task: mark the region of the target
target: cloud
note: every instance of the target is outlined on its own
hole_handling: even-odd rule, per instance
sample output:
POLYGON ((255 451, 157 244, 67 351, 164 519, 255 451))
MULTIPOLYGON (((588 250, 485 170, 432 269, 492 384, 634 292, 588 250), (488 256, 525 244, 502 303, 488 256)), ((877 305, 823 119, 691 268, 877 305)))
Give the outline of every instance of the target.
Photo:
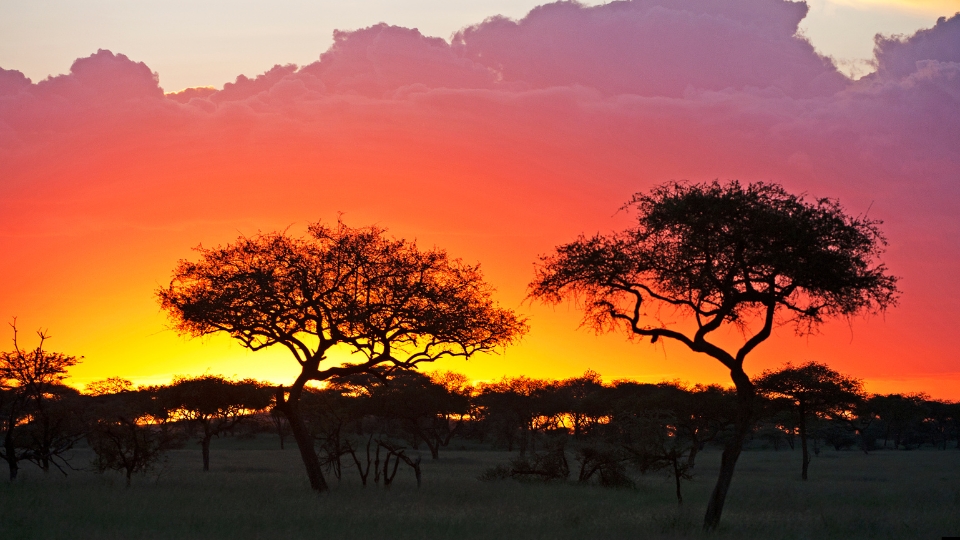
MULTIPOLYGON (((844 77, 795 32, 807 6, 778 0, 644 1, 587 6, 566 2, 544 5, 517 21, 495 17, 457 33, 451 43, 387 24, 335 35, 335 44, 309 66, 279 65, 256 77, 240 76, 222 89, 190 89, 165 96, 149 66, 105 50, 75 61, 70 73, 34 83, 15 70, 0 70, 0 231, 0 245, 9 260, 35 261, 33 238, 45 238, 45 280, 79 284, 57 296, 88 318, 102 300, 85 284, 104 278, 103 260, 119 261, 108 285, 132 289, 161 282, 188 245, 231 240, 238 230, 248 233, 347 213, 348 222, 388 224, 400 234, 425 237, 470 260, 483 260, 504 295, 520 300, 535 256, 579 233, 613 229, 627 218, 612 214, 632 193, 668 179, 777 181, 793 191, 840 198, 851 211, 886 220, 890 267, 904 278, 904 306, 867 324, 852 346, 845 326, 832 329, 813 349, 780 348, 768 361, 820 359, 852 362, 847 356, 873 357, 871 377, 897 373, 906 355, 927 372, 945 369, 960 343, 952 329, 960 320, 950 310, 960 299, 960 287, 953 278, 960 267, 960 67, 957 60, 960 18, 945 19, 913 36, 877 40, 877 74, 854 82, 844 77), (99 237, 105 231, 122 231, 88 246, 70 239, 99 237), (150 250, 141 243, 151 231, 167 231, 150 250)), ((25 293, 41 274, 30 262, 0 266, 0 313, 24 313, 25 293)), ((532 340, 525 350, 539 355, 571 329, 532 340)), ((573 355, 601 354, 578 348, 573 355)))
POLYGON ((127 56, 100 49, 90 57, 77 59, 71 66, 69 75, 52 77, 38 83, 37 88, 38 92, 62 97, 74 101, 109 103, 132 99, 163 98, 163 92, 159 85, 159 77, 142 62, 133 62, 127 56))
POLYGON ((15 94, 29 87, 32 81, 19 71, 0 68, 0 95, 6 95, 15 94))
POLYGON ((878 77, 904 78, 918 70, 918 63, 927 60, 935 60, 941 62, 956 63, 960 62, 960 12, 949 19, 941 16, 933 28, 918 31, 913 36, 877 36, 875 40, 875 55, 878 77))
POLYGON ((425 37, 416 30, 381 24, 352 32, 335 31, 333 47, 321 55, 319 62, 306 67, 301 71, 317 76, 333 93, 354 93, 379 98, 385 93, 408 85, 422 85, 428 87, 461 88, 491 88, 495 80, 495 74, 483 66, 456 54, 444 39, 425 37))
POLYGON ((808 8, 805 3, 764 0, 683 1, 637 0, 590 7, 571 2, 559 2, 538 7, 518 22, 497 16, 454 35, 454 45, 464 56, 499 72, 504 80, 525 82, 538 87, 577 84, 592 87, 610 95, 622 93, 680 97, 688 88, 710 90, 774 87, 790 95, 805 96, 829 94, 838 90, 847 82, 829 60, 818 55, 807 41, 795 33, 808 8))

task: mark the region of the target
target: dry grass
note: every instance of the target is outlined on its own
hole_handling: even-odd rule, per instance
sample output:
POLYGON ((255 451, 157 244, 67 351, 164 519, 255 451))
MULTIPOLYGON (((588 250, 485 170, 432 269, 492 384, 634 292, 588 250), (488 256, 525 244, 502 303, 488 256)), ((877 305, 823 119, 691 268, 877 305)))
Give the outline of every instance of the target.
MULTIPOLYGON (((660 474, 644 477, 636 489, 615 490, 565 483, 481 482, 475 479, 484 469, 508 458, 506 453, 477 450, 447 450, 438 461, 424 460, 424 486, 417 491, 411 471, 402 469, 390 490, 361 486, 354 470, 346 468, 343 481, 328 494, 319 497, 310 492, 295 449, 275 450, 275 439, 265 437, 255 440, 221 440, 214 443, 211 472, 202 474, 198 447, 176 451, 158 474, 137 478, 131 488, 125 488, 121 476, 78 471, 65 478, 26 466, 18 483, 0 483, 0 538, 84 539, 191 538, 239 540, 249 538, 453 538, 457 539, 570 538, 660 538, 867 539, 936 538, 960 534, 960 451, 877 452, 868 456, 855 452, 827 452, 814 460, 809 482, 800 482, 798 452, 748 451, 741 458, 719 531, 709 536, 700 531, 701 516, 715 477, 719 452, 704 452, 694 481, 685 483, 685 506, 678 509, 670 480, 660 474)), ((74 463, 87 463, 91 457, 80 449, 74 463)))

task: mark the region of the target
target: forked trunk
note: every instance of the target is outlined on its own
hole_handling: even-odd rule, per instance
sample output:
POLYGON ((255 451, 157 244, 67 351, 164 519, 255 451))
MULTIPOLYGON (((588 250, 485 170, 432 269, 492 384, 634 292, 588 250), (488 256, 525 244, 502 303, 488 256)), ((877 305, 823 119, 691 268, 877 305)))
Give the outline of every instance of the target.
POLYGON ((742 450, 743 445, 752 424, 755 392, 754 386, 742 370, 730 373, 736 386, 738 402, 734 434, 725 445, 721 460, 720 471, 717 482, 708 503, 703 526, 705 530, 715 530, 719 524, 725 499, 730 486, 737 461, 742 450))
POLYGON ((439 458, 439 449, 442 442, 439 435, 435 437, 423 437, 423 439, 426 443, 429 449, 431 454, 431 458, 435 460, 439 458))

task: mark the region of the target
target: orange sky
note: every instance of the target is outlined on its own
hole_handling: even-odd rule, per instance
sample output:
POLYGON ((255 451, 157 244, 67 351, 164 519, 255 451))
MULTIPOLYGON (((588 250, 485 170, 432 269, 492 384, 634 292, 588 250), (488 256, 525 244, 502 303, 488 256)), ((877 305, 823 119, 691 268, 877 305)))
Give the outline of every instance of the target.
POLYGON ((960 33, 958 17, 911 41, 887 45, 877 75, 856 82, 846 79, 794 36, 798 15, 779 2, 744 14, 732 2, 694 19, 641 10, 611 17, 605 7, 540 10, 514 26, 494 21, 464 34, 454 46, 405 29, 377 27, 345 35, 315 65, 275 69, 255 80, 243 78, 214 95, 164 96, 148 66, 107 51, 77 61, 69 74, 35 84, 7 70, 0 77, 0 317, 17 316, 23 344, 32 345, 32 329, 50 328, 50 348, 86 357, 71 373, 75 385, 117 375, 143 383, 166 382, 175 374, 215 373, 290 382, 297 366, 284 350, 250 353, 222 337, 188 341, 172 332, 154 297, 179 259, 192 257, 191 246, 229 243, 240 235, 285 228, 301 233, 314 220, 334 221, 340 211, 352 227, 375 223, 425 246, 437 245, 470 262, 480 262, 501 303, 529 317, 531 330, 521 343, 501 353, 436 365, 485 380, 502 376, 569 377, 593 368, 608 379, 727 381, 717 361, 687 353, 678 345, 629 342, 623 334, 598 336, 580 328, 576 306, 544 307, 523 302, 536 258, 581 233, 616 230, 630 222, 617 208, 633 193, 670 179, 776 181, 792 191, 839 198, 849 212, 882 219, 890 245, 884 261, 902 279, 902 305, 880 317, 830 323, 816 336, 798 337, 784 327, 747 359, 749 374, 790 361, 818 360, 866 381, 870 392, 926 392, 937 398, 960 399, 960 317, 952 309, 960 298, 960 229, 956 212, 960 201, 960 59, 949 45, 960 33), (662 51, 650 51, 663 34, 690 38, 662 51), (745 18, 738 27, 726 24, 731 17, 745 18))

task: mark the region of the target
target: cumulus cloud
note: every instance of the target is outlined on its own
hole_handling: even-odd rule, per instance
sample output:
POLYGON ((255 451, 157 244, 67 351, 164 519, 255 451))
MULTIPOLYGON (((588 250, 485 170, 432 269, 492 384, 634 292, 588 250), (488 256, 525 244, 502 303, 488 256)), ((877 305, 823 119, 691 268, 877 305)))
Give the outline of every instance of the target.
POLYGON ((951 63, 960 63, 960 12, 949 19, 941 16, 933 28, 921 30, 910 36, 877 36, 875 42, 875 58, 877 69, 877 76, 897 78, 908 76, 919 68, 917 63, 929 60, 951 63))
POLYGON ((159 76, 153 72, 142 62, 133 62, 124 54, 115 54, 106 50, 99 50, 89 57, 77 59, 71 66, 69 75, 52 77, 38 83, 37 88, 38 93, 44 93, 61 97, 73 101, 112 103, 130 99, 159 98, 163 96, 163 92, 159 85, 159 76))
POLYGON ((699 0, 633 0, 588 7, 570 1, 538 6, 519 22, 497 17, 457 33, 453 44, 464 56, 499 72, 505 80, 523 81, 538 86, 581 84, 609 93, 626 93, 644 95, 681 96, 688 88, 712 90, 773 87, 794 96, 824 95, 839 90, 847 82, 830 61, 815 53, 813 47, 796 31, 808 8, 805 3, 774 0, 726 0, 707 3, 699 0))
POLYGON ((0 95, 5 95, 14 94, 29 87, 32 81, 19 71, 0 68, 0 95))
POLYGON ((490 88, 495 80, 495 74, 483 66, 455 54, 447 42, 442 39, 422 36, 418 30, 380 24, 372 27, 352 32, 335 31, 333 46, 320 56, 320 61, 304 68, 302 72, 314 75, 335 93, 355 93, 379 98, 386 92, 410 85, 422 85, 428 87, 463 88, 490 88))
MULTIPOLYGON (((947 336, 959 320, 946 307, 960 301, 960 288, 951 277, 960 271, 960 145, 960 15, 913 36, 877 39, 877 74, 857 81, 847 79, 795 32, 807 5, 779 0, 634 0, 589 7, 565 1, 539 7, 518 21, 495 17, 457 33, 450 42, 384 24, 352 32, 337 32, 334 45, 309 66, 279 65, 256 77, 240 76, 222 89, 191 89, 164 96, 156 75, 144 64, 105 50, 76 61, 68 74, 33 83, 17 71, 0 70, 0 227, 12 236, 0 237, 5 253, 17 259, 27 249, 10 238, 129 228, 177 230, 199 221, 224 224, 225 234, 328 218, 341 209, 362 222, 374 221, 427 235, 467 258, 483 260, 505 292, 522 298, 530 264, 538 254, 580 232, 611 228, 625 218, 609 216, 631 193, 669 179, 730 179, 782 181, 791 190, 841 198, 851 209, 884 219, 891 242, 889 265, 904 277, 905 305, 882 322, 869 323, 856 346, 877 357, 876 374, 895 372, 905 343, 914 343, 927 371, 946 370, 960 337, 926 340, 931 331, 947 336)), ((161 281, 180 251, 166 251, 126 273, 161 281)), ((16 312, 14 284, 24 282, 30 269, 5 268, 18 279, 0 279, 0 312, 16 312)), ((842 328, 840 341, 828 341, 813 352, 828 360, 851 350, 842 328)), ((123 259, 135 240, 117 241, 114 256, 123 259)), ((189 236, 176 241, 190 246, 205 238, 189 236)), ((798 353, 783 350, 774 363, 798 353)))

